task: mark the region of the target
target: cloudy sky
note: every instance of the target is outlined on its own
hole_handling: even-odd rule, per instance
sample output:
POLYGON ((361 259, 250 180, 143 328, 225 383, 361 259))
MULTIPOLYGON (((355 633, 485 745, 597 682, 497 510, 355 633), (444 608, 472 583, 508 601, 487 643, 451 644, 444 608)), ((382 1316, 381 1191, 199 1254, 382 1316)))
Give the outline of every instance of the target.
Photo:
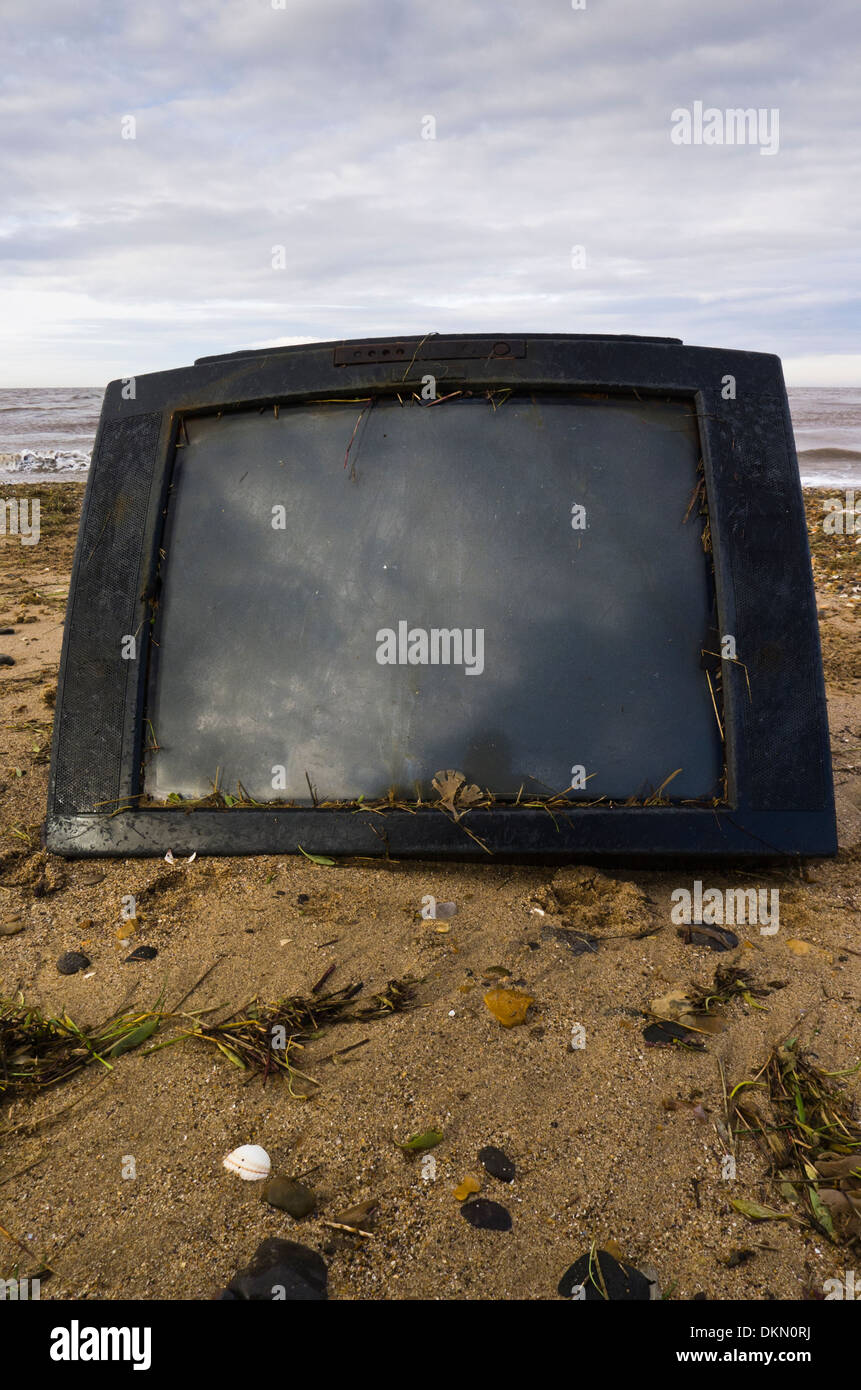
POLYGON ((691 343, 771 351, 782 355, 790 385, 861 383, 859 252, 861 246, 860 13, 856 0, 722 0, 720 5, 664 0, 497 0, 1 0, 0 16, 0 385, 102 385, 111 378, 187 363, 208 353, 283 342, 430 331, 595 331, 672 335, 691 343), (748 107, 768 114, 763 143, 674 143, 674 112, 699 102, 719 112, 748 107))

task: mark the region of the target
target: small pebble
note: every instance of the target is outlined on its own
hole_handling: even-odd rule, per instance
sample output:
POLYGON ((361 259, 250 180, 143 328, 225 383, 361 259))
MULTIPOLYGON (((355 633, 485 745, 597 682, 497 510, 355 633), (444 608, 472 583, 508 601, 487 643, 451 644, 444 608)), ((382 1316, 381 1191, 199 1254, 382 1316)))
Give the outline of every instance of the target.
POLYGON ((477 1199, 465 1202, 460 1208, 461 1214, 476 1229, 499 1231, 508 1231, 512 1229, 512 1220, 509 1212, 502 1205, 484 1198, 477 1199))
POLYGON ((276 1238, 268 1238, 259 1245, 248 1265, 236 1274, 226 1289, 216 1296, 221 1300, 286 1301, 321 1301, 327 1299, 327 1266, 319 1254, 306 1246, 276 1238))
POLYGON ((124 964, 133 961, 144 961, 154 959, 158 953, 157 949, 151 946, 142 945, 125 958, 124 964))
POLYGON ((0 654, 0 666, 13 666, 16 664, 14 659, 10 656, 5 654, 0 654))
POLYGON ((82 953, 74 951, 63 953, 57 962, 57 970, 63 975, 72 975, 86 969, 91 965, 91 961, 82 953))
POLYGON ((649 1301, 651 1297, 651 1281, 640 1271, 628 1264, 617 1260, 604 1249, 597 1251, 591 1259, 589 1254, 583 1255, 567 1269, 558 1285, 557 1291, 561 1297, 569 1299, 581 1296, 574 1292, 582 1288, 584 1301, 605 1301, 604 1292, 601 1286, 602 1276, 607 1296, 612 1301, 649 1301))
POLYGON ((11 937, 23 931, 25 924, 23 918, 19 916, 15 916, 7 919, 0 923, 0 936, 6 936, 11 937))
POLYGON ((501 1149, 493 1146, 486 1146, 479 1151, 478 1158, 487 1173, 498 1180, 508 1183, 514 1179, 515 1173, 515 1165, 501 1149))
POLYGON ((300 1182, 294 1179, 275 1176, 266 1183, 263 1189, 263 1196, 269 1205, 284 1211, 298 1220, 312 1213, 316 1207, 316 1197, 312 1190, 300 1182))

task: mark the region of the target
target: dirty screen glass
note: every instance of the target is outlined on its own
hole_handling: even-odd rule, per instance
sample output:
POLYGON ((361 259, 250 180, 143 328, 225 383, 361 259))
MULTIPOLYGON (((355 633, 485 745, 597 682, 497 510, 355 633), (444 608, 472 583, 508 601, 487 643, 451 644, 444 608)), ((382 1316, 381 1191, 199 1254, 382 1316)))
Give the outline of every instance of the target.
POLYGON ((712 621, 712 581, 696 512, 684 521, 696 483, 699 448, 695 417, 688 403, 539 393, 427 403, 317 404, 187 420, 187 443, 178 448, 163 543, 162 590, 149 673, 148 717, 157 751, 146 756, 144 790, 157 800, 241 789, 255 800, 311 804, 310 781, 319 800, 380 797, 393 787, 402 798, 428 797, 435 772, 453 768, 501 798, 544 796, 571 788, 575 766, 589 779, 576 799, 646 797, 680 768, 667 793, 677 800, 718 795, 723 754, 700 654, 712 621))

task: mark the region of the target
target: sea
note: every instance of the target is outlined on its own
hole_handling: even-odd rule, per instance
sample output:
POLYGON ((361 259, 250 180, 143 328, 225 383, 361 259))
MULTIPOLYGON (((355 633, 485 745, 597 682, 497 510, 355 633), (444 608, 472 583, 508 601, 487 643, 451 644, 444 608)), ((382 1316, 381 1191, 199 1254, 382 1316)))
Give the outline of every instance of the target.
MULTIPOLYGON (((0 485, 6 480, 38 483, 85 476, 88 470, 103 394, 102 388, 0 388, 0 485)), ((788 392, 802 482, 806 486, 861 487, 861 387, 793 388, 788 392)))

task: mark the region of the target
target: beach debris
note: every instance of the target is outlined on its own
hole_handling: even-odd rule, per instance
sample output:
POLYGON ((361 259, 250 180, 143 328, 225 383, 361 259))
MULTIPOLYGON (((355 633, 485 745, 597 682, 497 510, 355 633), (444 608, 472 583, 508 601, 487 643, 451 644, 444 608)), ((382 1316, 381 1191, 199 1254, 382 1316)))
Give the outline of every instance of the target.
POLYGON ((151 1036, 164 1016, 160 1011, 162 1000, 158 999, 154 1010, 115 1015, 95 1028, 80 1028, 66 1014, 52 1018, 28 1006, 19 996, 13 999, 0 997, 0 1099, 21 1095, 58 1085, 95 1061, 110 1070, 113 1058, 151 1036))
POLYGON ((322 1223, 332 1229, 365 1236, 370 1236, 371 1232, 372 1218, 379 1204, 377 1199, 371 1198, 336 1213, 322 1223))
POLYGON ((588 1253, 581 1256, 565 1271, 556 1289, 562 1298, 586 1301, 649 1301, 652 1297, 653 1280, 633 1266, 615 1257, 605 1249, 596 1250, 594 1242, 588 1253))
POLYGON ((24 930, 25 924, 23 915, 19 914, 15 914, 0 921, 0 936, 10 937, 18 934, 24 930))
POLYGON ((158 1028, 160 1020, 159 1015, 153 1015, 131 1031, 126 1033, 113 1044, 107 1056, 114 1058, 118 1057, 126 1052, 138 1047, 148 1040, 158 1028))
POLYGON ((402 1151, 412 1153, 424 1152, 433 1148, 443 1141, 444 1135, 440 1129, 431 1128, 425 1131, 414 1134, 404 1142, 392 1140, 402 1151))
POLYGON ((15 627, 0 627, 0 636, 11 635, 15 635, 15 627))
POLYGON ((271 1161, 267 1152, 260 1145, 248 1144, 239 1147, 226 1155, 222 1161, 224 1167, 242 1179, 248 1181, 259 1181, 267 1178, 271 1170, 271 1161))
POLYGON ((299 1220, 311 1214, 316 1209, 316 1196, 310 1188, 296 1179, 274 1176, 269 1179, 262 1190, 263 1197, 269 1205, 287 1212, 294 1219, 299 1220))
POLYGON ((306 852, 301 845, 296 845, 299 850, 307 860, 320 866, 331 867, 335 865, 335 860, 330 857, 306 852))
POLYGON ((715 1034, 725 1030, 725 1020, 723 1014, 716 1012, 696 1011, 691 996, 685 990, 677 989, 650 1001, 649 1011, 653 1017, 663 1022, 672 1021, 696 1033, 715 1034))
POLYGON ((788 949, 794 954, 801 956, 807 955, 814 949, 811 943, 799 938, 788 938, 785 943, 788 949))
POLYGON ((512 1230, 512 1218, 507 1209, 500 1204, 485 1198, 477 1198, 463 1203, 460 1208, 461 1214, 468 1223, 476 1229, 506 1232, 512 1230))
POLYGON ((849 1089, 840 1083, 842 1078, 858 1073, 861 1063, 837 1073, 822 1071, 813 1060, 813 1054, 802 1054, 796 1036, 775 1047, 752 1081, 740 1082, 728 1098, 741 1124, 736 1133, 751 1137, 772 1165, 773 1180, 784 1198, 816 1229, 838 1244, 844 1239, 861 1239, 861 1129, 849 1089), (746 1095, 747 1087, 757 1087, 759 1105, 746 1095))
MULTIPOLYGON (((164 861, 171 865, 175 865, 179 862, 174 855, 171 849, 169 849, 164 856, 164 861)), ((196 860, 197 856, 197 852, 195 850, 190 856, 185 859, 185 863, 190 864, 196 860)))
POLYGON ((788 1220, 804 1224, 799 1217, 791 1213, 784 1212, 752 1200, 741 1198, 730 1198, 731 1205, 743 1215, 751 1220, 788 1220))
POLYGON ((510 977, 512 972, 507 968, 501 965, 491 965, 482 971, 483 977, 487 978, 491 977, 502 978, 510 977))
POLYGON ((488 806, 491 798, 476 785, 468 785, 464 774, 454 769, 437 771, 432 780, 432 785, 439 795, 438 805, 451 813, 455 821, 459 820, 467 811, 477 806, 488 806))
POLYGON ((525 1023, 528 1010, 535 1001, 532 996, 519 990, 497 987, 484 994, 484 1002, 489 1011, 503 1027, 510 1028, 525 1023))
POLYGON ((693 1050, 704 1051, 705 1047, 702 1041, 692 1031, 676 1022, 667 1020, 648 1024, 641 1035, 648 1046, 679 1046, 693 1050))
MULTIPOLYGON (((318 1038, 325 1028, 337 1022, 369 1022, 406 1011, 414 998, 416 982, 410 977, 393 981, 363 1004, 356 1003, 356 997, 362 988, 361 983, 319 996, 291 996, 267 1003, 255 998, 242 1009, 216 1024, 196 1023, 192 1031, 180 1035, 171 1042, 192 1038, 211 1044, 237 1068, 261 1075, 265 1084, 268 1077, 280 1074, 287 1078, 291 1093, 298 1096, 291 1086, 295 1077, 317 1087, 321 1083, 295 1066, 295 1055, 302 1051, 308 1038, 318 1038)), ((365 1044, 355 1043, 329 1056, 336 1056, 365 1044)))
POLYGON ((492 1146, 485 1146, 478 1152, 478 1158, 487 1173, 498 1180, 508 1183, 514 1180, 516 1170, 513 1161, 499 1148, 492 1146))
POLYGON ((59 973, 65 976, 70 976, 90 967, 91 962, 87 956, 77 951, 70 951, 62 954, 57 961, 57 968, 59 973))
POLYGON ((465 1176, 458 1186, 454 1190, 454 1194, 455 1198, 458 1202, 462 1202, 472 1195, 478 1193, 481 1189, 481 1180, 477 1176, 469 1174, 465 1176))
POLYGON ((306 1246, 270 1236, 259 1245, 250 1262, 233 1277, 226 1289, 217 1296, 219 1300, 280 1301, 322 1301, 327 1299, 327 1266, 320 1254, 306 1246))
POLYGON ((13 666, 16 664, 15 660, 11 656, 4 654, 0 654, 0 666, 13 666))
POLYGON ((124 963, 153 960, 158 954, 157 948, 147 945, 141 945, 134 950, 129 956, 125 958, 124 963))
POLYGON ((127 941, 134 935, 136 930, 135 923, 129 920, 116 929, 115 935, 117 940, 121 942, 127 941))
POLYGON ((739 938, 732 932, 725 928, 705 924, 700 922, 687 925, 680 928, 678 934, 688 945, 708 946, 712 951, 724 952, 734 949, 739 945, 739 938))
MULTIPOLYGON (((672 1023, 692 1033, 715 1034, 724 1030, 727 1023, 723 1008, 732 998, 739 998, 750 1008, 763 1010, 764 1006, 755 1001, 768 996, 773 986, 762 988, 755 985, 749 972, 737 966, 718 966, 711 987, 694 984, 673 989, 649 1002, 648 1013, 662 1024, 672 1023)), ((658 1032, 650 1032, 647 1041, 660 1043, 664 1040, 658 1032)))

